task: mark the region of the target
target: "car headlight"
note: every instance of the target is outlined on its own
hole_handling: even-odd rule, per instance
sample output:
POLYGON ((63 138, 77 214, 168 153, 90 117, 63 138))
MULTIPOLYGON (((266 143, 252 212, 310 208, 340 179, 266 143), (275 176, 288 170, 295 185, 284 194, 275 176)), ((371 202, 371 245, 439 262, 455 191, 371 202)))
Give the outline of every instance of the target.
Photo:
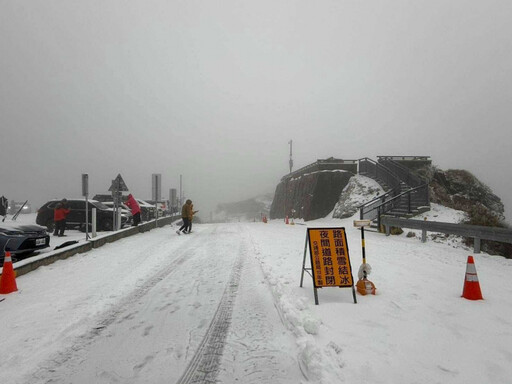
POLYGON ((19 231, 4 231, 0 233, 7 236, 24 236, 24 233, 19 231))

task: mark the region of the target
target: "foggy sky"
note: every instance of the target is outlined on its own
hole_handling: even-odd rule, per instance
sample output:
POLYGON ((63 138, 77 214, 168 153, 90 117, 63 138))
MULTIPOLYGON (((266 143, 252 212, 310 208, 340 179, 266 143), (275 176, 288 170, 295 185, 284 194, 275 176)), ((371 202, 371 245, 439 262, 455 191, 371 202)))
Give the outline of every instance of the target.
POLYGON ((295 169, 329 156, 347 159, 385 155, 427 155, 442 169, 466 169, 490 186, 506 205, 508 222, 512 213, 510 158, 512 111, 512 1, 498 1, 296 1, 110 1, 0 0, 0 107, 1 147, 0 194, 18 200, 28 199, 37 206, 52 198, 81 196, 81 173, 89 173, 91 195, 106 192, 118 172, 136 197, 151 198, 151 173, 162 173, 163 196, 167 198, 169 188, 179 188, 179 174, 183 175, 185 195, 206 215, 220 202, 233 202, 274 190, 281 176, 288 172, 288 140, 293 139, 295 169))

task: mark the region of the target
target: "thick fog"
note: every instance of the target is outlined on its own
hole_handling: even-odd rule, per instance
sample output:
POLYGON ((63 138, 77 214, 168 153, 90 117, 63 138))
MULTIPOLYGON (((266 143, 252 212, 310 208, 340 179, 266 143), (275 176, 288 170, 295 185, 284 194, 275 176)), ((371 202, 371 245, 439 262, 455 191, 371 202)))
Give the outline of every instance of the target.
POLYGON ((288 172, 289 140, 293 140, 295 169, 326 157, 353 159, 383 155, 428 155, 441 169, 458 168, 469 170, 493 189, 506 205, 508 222, 512 214, 511 169, 512 77, 512 1, 451 0, 405 1, 196 1, 0 0, 0 91, 1 163, 0 194, 19 201, 29 200, 37 206, 52 198, 77 197, 81 195, 81 173, 89 173, 91 195, 106 192, 118 172, 137 197, 151 199, 151 173, 161 173, 163 196, 168 197, 169 188, 179 188, 179 174, 183 175, 183 191, 201 212, 209 214, 219 202, 231 202, 274 191, 280 177, 288 172))

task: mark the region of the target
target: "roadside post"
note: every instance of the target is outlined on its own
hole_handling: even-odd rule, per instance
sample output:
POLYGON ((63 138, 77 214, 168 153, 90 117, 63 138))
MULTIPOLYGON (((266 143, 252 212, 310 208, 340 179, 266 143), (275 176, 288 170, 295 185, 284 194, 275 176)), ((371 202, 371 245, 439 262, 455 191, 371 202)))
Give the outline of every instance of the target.
POLYGON ((89 191, 88 174, 82 174, 82 194, 85 198, 85 225, 86 241, 89 240, 89 231, 88 233, 89 228, 89 224, 88 197, 89 191))
POLYGON ((325 287, 351 288, 354 303, 357 303, 347 241, 345 230, 343 227, 333 227, 331 228, 308 228, 305 243, 300 288, 303 284, 304 272, 308 273, 312 277, 314 293, 315 305, 319 304, 317 289, 325 287), (310 263, 310 268, 306 268, 306 256, 309 243, 310 263))
POLYGON ((158 203, 161 199, 161 174, 152 174, 152 199, 155 203, 155 228, 159 227, 158 226, 158 203))
POLYGON ((120 215, 117 212, 121 212, 120 207, 121 202, 122 192, 127 192, 129 190, 121 175, 122 174, 118 174, 116 179, 112 180, 112 184, 109 190, 112 194, 114 204, 113 215, 113 225, 111 229, 116 230, 120 229, 121 225, 120 215))
POLYGON ((174 214, 177 210, 178 203, 177 202, 177 191, 175 188, 171 188, 169 191, 170 208, 171 216, 174 215, 174 214))
POLYGON ((371 266, 366 263, 365 243, 364 232, 364 228, 371 226, 371 220, 354 220, 353 224, 355 228, 360 228, 361 234, 362 256, 362 264, 359 270, 358 275, 358 281, 356 285, 358 292, 363 295, 370 294, 376 295, 375 294, 376 289, 374 283, 370 281, 366 278, 371 272, 371 266))
POLYGON ((119 204, 118 207, 116 214, 117 214, 117 224, 116 231, 120 230, 121 228, 121 224, 122 212, 119 204))
POLYGON ((96 222, 97 219, 97 215, 96 208, 92 208, 92 238, 95 238, 97 235, 96 231, 97 227, 96 222))

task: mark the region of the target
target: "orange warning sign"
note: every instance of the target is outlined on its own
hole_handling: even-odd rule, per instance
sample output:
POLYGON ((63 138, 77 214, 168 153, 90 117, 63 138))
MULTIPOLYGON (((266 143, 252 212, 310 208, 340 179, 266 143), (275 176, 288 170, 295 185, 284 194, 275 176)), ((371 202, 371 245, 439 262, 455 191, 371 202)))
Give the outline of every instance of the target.
POLYGON ((353 279, 345 230, 344 228, 308 228, 309 245, 314 285, 315 288, 328 287, 353 287, 353 279))

